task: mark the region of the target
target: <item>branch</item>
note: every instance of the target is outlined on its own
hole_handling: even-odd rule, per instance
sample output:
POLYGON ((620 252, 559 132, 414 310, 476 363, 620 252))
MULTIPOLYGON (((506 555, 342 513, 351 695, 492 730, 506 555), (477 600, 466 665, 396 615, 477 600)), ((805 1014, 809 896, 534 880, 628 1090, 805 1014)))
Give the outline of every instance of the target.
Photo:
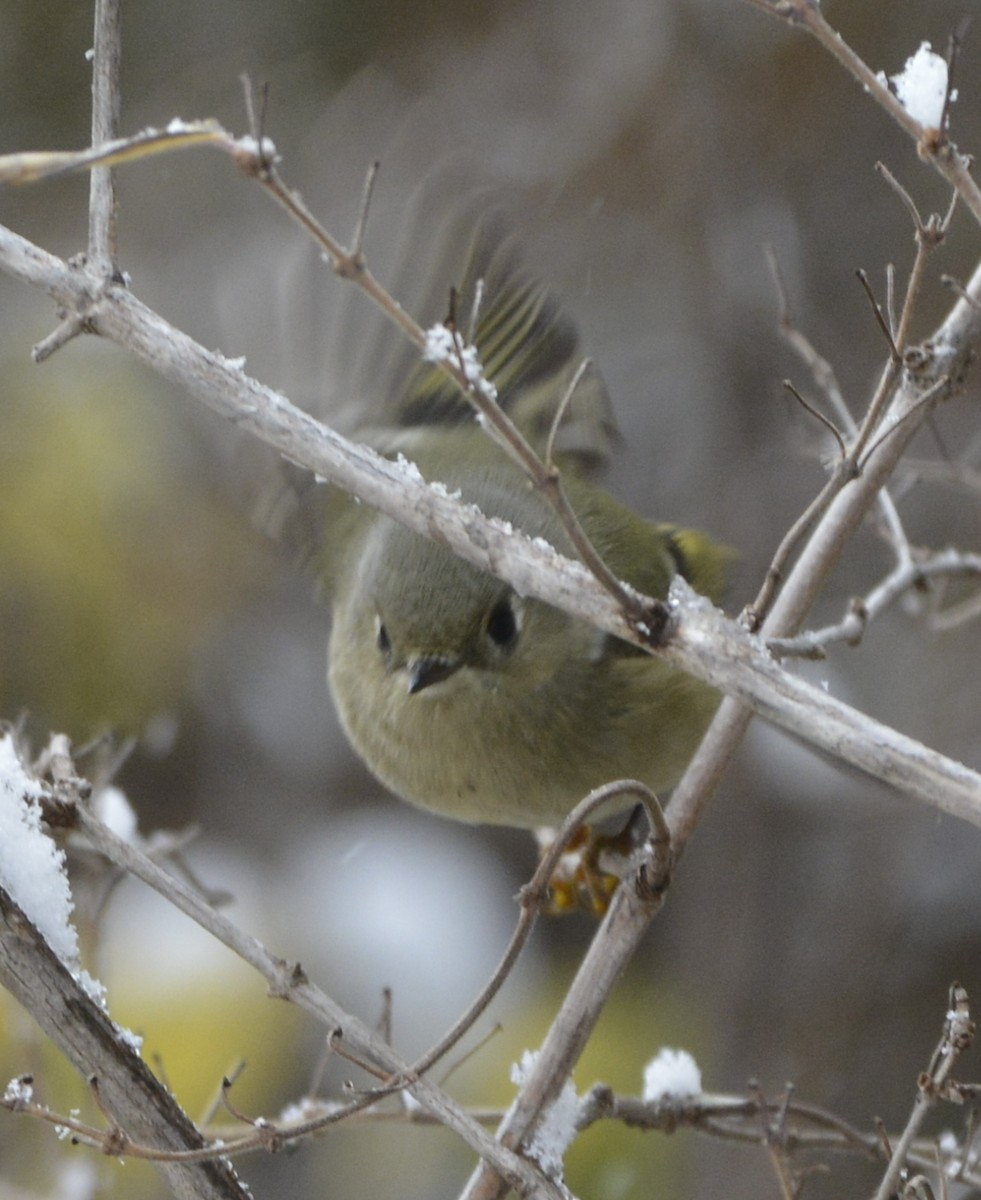
MULTIPOLYGON (((122 1131, 137 1139, 170 1150, 198 1150, 204 1145, 203 1138, 166 1088, 161 1085, 105 1013, 71 975, 7 891, 0 886, 0 983, 29 1011, 46 1035, 59 1047, 83 1078, 97 1082, 100 1105, 122 1131)), ((194 1164, 167 1162, 157 1165, 179 1200, 246 1200, 248 1194, 228 1165, 213 1158, 209 1161, 194 1164)))
MULTIPOLYGON (((981 826, 981 775, 880 723, 780 668, 759 642, 705 603, 685 604, 685 617, 665 651, 665 657, 675 664, 709 679, 704 660, 711 654, 711 682, 734 698, 745 699, 759 714, 814 745, 821 746, 837 758, 976 826, 981 826)), ((676 836, 673 843, 678 850, 676 794, 668 808, 668 822, 676 836)), ((684 589, 695 599, 683 581, 675 580, 672 596, 684 589)))
MULTIPOLYGON (((853 599, 845 616, 839 623, 818 630, 806 631, 795 639, 773 639, 768 642, 769 649, 781 657, 793 655, 812 658, 823 658, 825 649, 830 643, 842 641, 854 646, 860 642, 869 623, 904 593, 923 585, 932 578, 981 577, 981 555, 947 550, 898 564, 867 596, 853 599)), ((931 614, 931 627, 936 627, 950 615, 948 611, 931 614)), ((973 600, 977 606, 977 596, 973 600)))
MULTIPOLYGON (((935 391, 929 404, 921 404, 922 395, 946 381, 945 389, 950 390, 961 380, 974 346, 981 337, 981 266, 977 269, 947 317, 923 346, 926 370, 915 375, 904 372, 881 424, 886 432, 867 454, 863 471, 839 493, 814 530, 760 632, 765 639, 794 637, 829 572, 833 567, 845 545, 865 517, 916 432, 941 398, 935 391)), ((727 697, 685 775, 673 793, 668 816, 679 849, 696 826, 706 802, 751 719, 748 709, 727 697)))
POLYGON ((888 1165, 875 1196, 875 1200, 887 1200, 894 1194, 900 1173, 905 1165, 914 1139, 918 1133, 926 1116, 937 1100, 961 1054, 972 1045, 975 1029, 970 1017, 967 992, 955 984, 951 989, 949 1006, 944 1030, 927 1070, 919 1077, 917 1096, 908 1122, 895 1146, 888 1165))
MULTIPOLYGON (((95 7, 95 21, 93 51, 93 78, 92 145, 96 148, 117 138, 120 115, 121 0, 97 0, 95 7)), ((116 202, 113 170, 107 166, 92 169, 90 183, 88 259, 95 271, 108 276, 115 269, 116 251, 116 202)))
POLYGON ((970 174, 971 158, 961 154, 950 140, 947 133, 949 102, 945 107, 940 128, 927 128, 912 116, 889 89, 883 73, 873 72, 840 35, 826 21, 816 0, 748 0, 753 6, 811 34, 821 45, 893 119, 915 141, 918 154, 932 165, 951 185, 962 199, 977 221, 981 224, 981 190, 970 174))

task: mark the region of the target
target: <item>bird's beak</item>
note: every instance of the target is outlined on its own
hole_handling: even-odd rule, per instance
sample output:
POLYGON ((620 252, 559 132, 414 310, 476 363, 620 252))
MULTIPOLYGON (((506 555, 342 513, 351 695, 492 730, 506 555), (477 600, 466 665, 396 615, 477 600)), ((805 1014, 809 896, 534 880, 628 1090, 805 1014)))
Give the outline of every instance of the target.
POLYGON ((415 694, 450 677, 461 667, 461 661, 457 658, 452 659, 440 656, 428 656, 411 660, 408 665, 408 694, 415 694))

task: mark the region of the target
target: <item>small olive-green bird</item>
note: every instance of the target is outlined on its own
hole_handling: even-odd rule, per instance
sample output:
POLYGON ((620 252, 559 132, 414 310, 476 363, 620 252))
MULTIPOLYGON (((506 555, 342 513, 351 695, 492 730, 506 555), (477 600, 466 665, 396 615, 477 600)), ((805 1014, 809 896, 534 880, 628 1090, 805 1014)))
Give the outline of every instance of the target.
MULTIPOLYGON (((328 655, 329 683, 345 732, 369 768, 392 791, 415 805, 464 821, 531 827, 556 824, 593 788, 613 779, 637 778, 659 793, 676 783, 718 705, 716 691, 642 651, 539 601, 518 596, 510 586, 337 489, 306 482, 273 522, 301 547, 333 610, 328 655)), ((446 313, 451 285, 457 287, 461 325, 474 313, 469 335, 502 405, 533 445, 542 450, 562 398, 582 358, 576 331, 551 294, 525 273, 515 244, 498 219, 466 209, 447 222, 443 241, 453 248, 470 229, 456 262, 440 257, 430 276, 429 312, 415 315, 432 323, 446 313)), ((356 434, 386 455, 403 454, 431 481, 439 481, 484 512, 573 556, 571 544, 550 505, 475 419, 473 409, 437 365, 369 345, 366 357, 389 354, 374 403, 366 401, 356 434)), ((715 601, 720 597, 728 553, 700 533, 646 521, 587 479, 616 438, 608 398, 598 372, 589 370, 574 393, 556 438, 563 482, 578 518, 613 572, 642 592, 663 599, 676 572, 715 601)), ((425 251, 414 243, 416 264, 425 251)))

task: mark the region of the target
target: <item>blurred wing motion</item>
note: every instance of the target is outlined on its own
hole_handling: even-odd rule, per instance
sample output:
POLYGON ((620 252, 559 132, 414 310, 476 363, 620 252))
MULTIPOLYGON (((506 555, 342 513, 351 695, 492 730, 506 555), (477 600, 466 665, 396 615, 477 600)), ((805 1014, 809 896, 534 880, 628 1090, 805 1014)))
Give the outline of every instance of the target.
MULTIPOLYGON (((463 339, 475 345, 487 379, 495 385, 499 403, 539 452, 543 451, 558 409, 583 358, 576 328, 553 294, 524 270, 520 248, 503 215, 486 195, 452 206, 427 183, 415 201, 416 215, 405 222, 391 294, 426 329, 449 316, 452 289, 456 294, 456 317, 463 339), (434 245, 423 236, 442 207, 434 245)), ((351 360, 351 345, 359 349, 344 374, 345 401, 332 405, 329 398, 315 407, 325 420, 385 453, 402 452, 411 460, 416 436, 431 440, 474 421, 474 408, 440 366, 424 361, 418 349, 386 318, 365 308, 363 296, 355 296, 329 340, 351 360)), ((309 473, 282 461, 271 480, 262 482, 256 507, 258 524, 285 545, 305 567, 312 564, 323 541, 325 491, 309 473)), ((563 469, 578 475, 593 474, 606 462, 617 437, 611 404, 600 374, 591 364, 581 377, 557 431, 555 447, 563 469)))
MULTIPOLYGON (((447 317, 451 284, 457 292, 456 315, 463 340, 475 344, 486 378, 496 387, 500 405, 539 451, 543 451, 559 405, 584 358, 576 328, 553 294, 524 270, 520 247, 499 210, 480 211, 471 205, 449 223, 450 245, 444 246, 434 278, 436 293, 423 319, 427 327, 447 317), (457 233, 469 234, 462 253, 451 248, 457 233)), ((389 423, 401 429, 461 424, 473 420, 472 406, 438 365, 422 361, 412 348, 408 359, 402 358, 383 391, 393 399, 385 415, 389 423)), ((590 472, 605 463, 617 434, 608 394, 598 371, 590 365, 576 387, 559 427, 556 446, 567 464, 590 472)))

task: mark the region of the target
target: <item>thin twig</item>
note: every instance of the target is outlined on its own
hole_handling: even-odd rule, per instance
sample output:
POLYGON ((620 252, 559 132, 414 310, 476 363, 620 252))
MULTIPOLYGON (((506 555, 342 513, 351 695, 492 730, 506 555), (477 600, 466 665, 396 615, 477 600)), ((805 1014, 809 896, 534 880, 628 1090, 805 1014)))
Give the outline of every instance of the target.
POLYGON ((778 301, 778 327, 780 334, 809 369, 816 385, 827 401, 847 435, 855 430, 855 422, 845 401, 832 364, 818 352, 814 345, 798 326, 793 316, 788 292, 779 260, 773 247, 769 245, 764 249, 778 301))
POLYGON ((591 362, 590 358, 584 358, 579 365, 566 389, 554 414, 547 439, 544 457, 544 464, 546 471, 551 472, 556 469, 554 452, 555 440, 572 398, 591 362))
POLYGON ((819 5, 812 0, 748 0, 753 6, 793 26, 805 29, 859 83, 865 93, 873 98, 914 141, 921 157, 928 161, 958 192, 977 221, 981 224, 981 191, 971 174, 971 158, 960 153, 951 141, 945 125, 949 99, 949 90, 942 119, 944 127, 936 130, 926 129, 904 107, 889 89, 884 77, 870 69, 841 36, 826 20, 819 5))
POLYGON ((65 345, 76 337, 85 332, 88 324, 87 319, 84 315, 73 315, 60 323, 51 333, 47 335, 34 345, 31 356, 34 363, 38 365, 45 361, 65 345))
MULTIPOLYGON (((744 611, 743 620, 751 631, 758 630, 770 609, 798 547, 817 520, 827 511, 838 494, 862 474, 867 463, 884 439, 893 435, 902 422, 908 420, 917 409, 909 408, 897 421, 884 426, 884 419, 904 362, 913 312, 929 254, 941 241, 945 232, 944 223, 937 218, 923 224, 911 199, 908 205, 916 223, 917 251, 911 270, 895 337, 891 330, 892 319, 887 319, 876 299, 864 271, 857 272, 877 322, 888 344, 889 355, 863 419, 847 451, 838 461, 826 484, 784 536, 768 569, 758 595, 744 611)), ((791 323, 785 290, 773 251, 769 255, 781 302, 780 329, 791 343, 817 368, 822 361, 791 323)), ((900 563, 907 562, 908 549, 898 516, 890 502, 881 500, 900 563)), ((949 378, 942 377, 923 390, 921 401, 927 411, 950 386, 949 378)), ((833 372, 822 369, 818 378, 834 380, 833 372)))
POLYGON ((367 222, 375 183, 380 166, 380 162, 376 160, 370 166, 366 174, 358 216, 351 242, 352 252, 356 257, 364 257, 364 245, 367 228, 367 222))
MULTIPOLYGON (((832 365, 816 348, 794 321, 787 291, 778 259, 772 247, 766 247, 766 254, 777 293, 779 307, 778 326, 782 336, 810 370, 815 383, 835 415, 845 436, 853 438, 857 432, 857 425, 845 400, 832 365)), ((880 491, 877 501, 898 561, 904 563, 909 561, 909 544, 895 504, 888 490, 884 488, 880 491)), ((890 326, 894 327, 893 296, 894 273, 890 268, 887 273, 889 300, 890 326)))
POLYGON ((751 1080, 749 1084, 749 1091, 756 1101, 761 1125, 761 1139, 768 1152, 777 1180, 782 1200, 796 1200, 796 1188, 783 1141, 786 1119, 786 1097, 774 1114, 777 1119, 772 1123, 770 1119, 770 1107, 757 1081, 751 1080))
MULTIPOLYGON (((612 987, 632 957, 637 941, 626 932, 637 927, 644 928, 662 904, 666 892, 660 884, 669 877, 674 857, 670 844, 664 845, 663 834, 671 835, 666 827, 663 833, 655 826, 656 837, 642 847, 636 868, 614 892, 608 911, 579 968, 521 1090, 497 1132, 497 1139, 507 1146, 521 1147, 556 1097, 578 1059, 605 1006, 612 987)), ((481 1200, 502 1194, 502 1184, 494 1168, 485 1162, 478 1167, 462 1194, 460 1200, 481 1200)))
POLYGON ((874 318, 887 343, 891 357, 897 365, 901 362, 901 355, 888 320, 876 298, 865 270, 860 268, 855 273, 864 291, 874 318))
POLYGON ((750 632, 757 632, 761 627, 787 575, 789 567, 804 539, 820 518, 828 512, 832 502, 848 483, 858 475, 849 456, 836 463, 834 471, 817 494, 785 533, 768 567, 760 590, 752 602, 744 611, 741 618, 750 632))
MULTIPOLYGON (((91 142, 94 148, 114 141, 118 135, 121 106, 120 74, 121 64, 121 0, 96 0, 94 25, 91 142)), ((91 171, 90 184, 88 246, 89 262, 97 273, 108 277, 114 272, 117 252, 115 182, 112 167, 96 167, 91 171)))
POLYGON ((595 811, 620 796, 633 795, 641 800, 659 837, 669 836, 661 818, 661 828, 654 813, 660 806, 650 804, 652 796, 648 788, 636 781, 626 780, 613 782, 593 790, 570 812, 541 857, 531 881, 522 888, 520 893, 521 909, 517 925, 510 941, 489 982, 468 1009, 447 1033, 409 1069, 412 1076, 426 1072, 459 1042, 484 1012, 510 974, 531 933, 538 915, 547 901, 549 883, 567 847, 579 829, 595 811))
POLYGON ((942 377, 929 386, 918 398, 916 405, 905 412, 892 424, 886 425, 880 429, 876 438, 867 448, 859 465, 859 473, 863 468, 864 462, 870 458, 884 441, 893 436, 903 423, 914 419, 919 409, 932 410, 935 400, 940 396, 949 394, 952 386, 952 380, 946 377, 942 377))
POLYGON ((784 379, 783 384, 784 388, 793 396, 805 411, 820 423, 831 433, 838 445, 841 461, 846 457, 847 452, 843 436, 833 421, 808 402, 791 381, 784 379))
POLYGON ((951 989, 947 1015, 942 1035, 927 1070, 920 1077, 916 1099, 907 1124, 900 1137, 894 1143, 890 1160, 875 1196, 875 1200, 888 1200, 893 1193, 910 1151, 911 1146, 923 1123, 960 1056, 973 1043, 974 1025, 970 1017, 967 992, 955 984, 951 989))

